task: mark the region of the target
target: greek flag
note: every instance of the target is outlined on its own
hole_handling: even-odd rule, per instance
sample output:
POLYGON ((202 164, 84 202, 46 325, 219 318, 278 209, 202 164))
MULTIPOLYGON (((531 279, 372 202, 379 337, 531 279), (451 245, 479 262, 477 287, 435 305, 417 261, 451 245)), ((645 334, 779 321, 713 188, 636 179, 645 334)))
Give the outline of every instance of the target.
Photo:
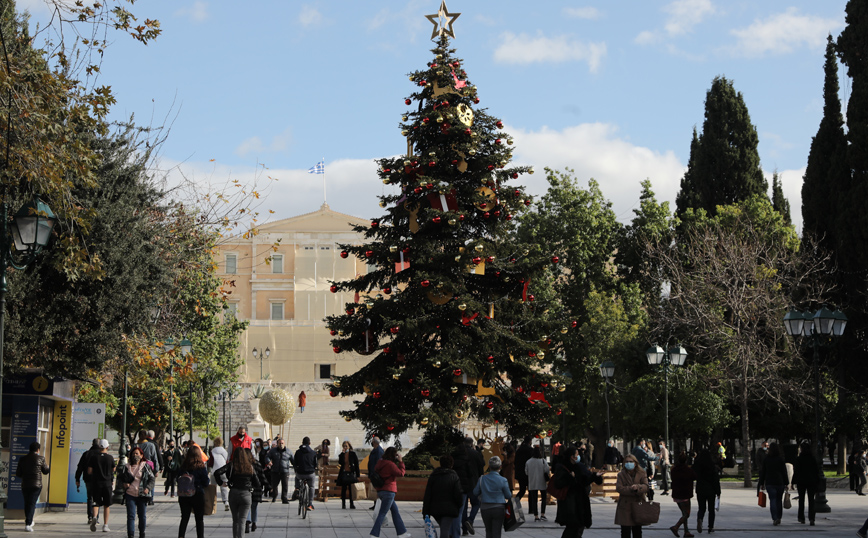
POLYGON ((310 168, 308 172, 308 173, 315 174, 324 174, 324 161, 319 161, 315 166, 310 168))

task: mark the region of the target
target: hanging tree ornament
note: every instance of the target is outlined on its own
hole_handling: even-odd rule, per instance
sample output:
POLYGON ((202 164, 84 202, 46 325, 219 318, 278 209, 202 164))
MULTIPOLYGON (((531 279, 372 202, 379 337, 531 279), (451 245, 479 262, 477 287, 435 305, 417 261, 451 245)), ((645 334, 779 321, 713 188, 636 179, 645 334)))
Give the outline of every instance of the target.
POLYGON ((270 424, 275 426, 279 426, 284 424, 290 420, 294 414, 296 406, 294 398, 284 390, 280 389, 272 389, 264 394, 260 400, 259 411, 264 420, 270 424))

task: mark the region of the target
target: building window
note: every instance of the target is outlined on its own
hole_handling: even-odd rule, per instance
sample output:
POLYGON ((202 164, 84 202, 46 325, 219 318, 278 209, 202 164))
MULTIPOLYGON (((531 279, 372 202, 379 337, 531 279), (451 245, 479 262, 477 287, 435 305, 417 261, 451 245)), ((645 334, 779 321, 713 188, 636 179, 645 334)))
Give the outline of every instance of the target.
POLYGON ((237 254, 226 254, 225 259, 225 270, 226 274, 237 274, 237 254))
POLYGON ((330 381, 334 372, 334 364, 317 364, 316 368, 317 381, 330 381))
POLYGON ((238 302, 226 302, 225 319, 236 319, 238 315, 238 302))
POLYGON ((284 272, 284 265, 283 263, 284 259, 282 254, 275 254, 271 256, 272 273, 276 274, 280 274, 284 272))
POLYGON ((271 308, 271 320, 284 320, 284 304, 281 302, 274 302, 270 304, 271 308))

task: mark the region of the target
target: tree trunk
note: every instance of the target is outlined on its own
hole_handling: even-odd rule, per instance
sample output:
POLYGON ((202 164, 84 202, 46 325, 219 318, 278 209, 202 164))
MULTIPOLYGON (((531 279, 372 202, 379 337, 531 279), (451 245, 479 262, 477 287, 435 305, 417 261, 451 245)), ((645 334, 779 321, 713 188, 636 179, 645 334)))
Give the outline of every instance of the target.
POLYGON ((743 379, 741 390, 740 404, 742 417, 742 436, 741 443, 743 451, 744 483, 744 487, 748 488, 752 487, 752 476, 750 452, 749 448, 750 444, 748 405, 749 400, 746 379, 746 374, 743 379))
POLYGON ((837 455, 838 453, 837 472, 838 475, 843 475, 847 474, 846 464, 847 462, 847 437, 845 433, 838 433, 838 440, 837 455))

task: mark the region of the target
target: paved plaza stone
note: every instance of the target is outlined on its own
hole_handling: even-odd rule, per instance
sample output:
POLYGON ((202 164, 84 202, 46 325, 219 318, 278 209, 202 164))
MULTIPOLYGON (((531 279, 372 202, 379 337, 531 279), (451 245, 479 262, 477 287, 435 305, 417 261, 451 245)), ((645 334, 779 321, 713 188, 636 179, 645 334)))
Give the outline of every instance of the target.
MULTIPOLYGON (((754 537, 790 535, 851 538, 868 516, 868 499, 842 489, 830 490, 828 496, 831 513, 817 515, 816 527, 797 523, 796 504, 784 513, 781 526, 773 526, 768 509, 757 507, 755 489, 747 490, 734 483, 724 483, 720 510, 717 514, 714 537, 749 536, 754 537)), ((332 499, 325 503, 316 502, 314 511, 303 521, 297 514, 297 503, 261 503, 259 509, 259 528, 244 538, 367 538, 372 525, 371 501, 358 501, 356 510, 342 509, 340 500, 332 499)), ((10 536, 26 536, 47 537, 111 536, 126 537, 126 512, 123 506, 113 506, 109 523, 111 533, 102 533, 100 526, 94 534, 87 527, 84 505, 74 504, 68 511, 39 514, 35 521, 34 533, 24 533, 22 520, 7 521, 6 530, 10 536)), ((147 538, 177 538, 180 513, 176 500, 158 495, 154 506, 148 508, 147 538)), ((585 531, 585 537, 618 537, 620 529, 613 524, 615 505, 610 499, 593 499, 592 503, 593 527, 585 531)), ((534 522, 532 518, 516 531, 503 534, 504 538, 559 538, 563 528, 554 523, 557 506, 547 506, 548 522, 534 522)), ((644 528, 643 535, 650 538, 672 537, 668 527, 676 522, 680 513, 671 498, 657 495, 654 499, 661 502, 661 523, 644 528)), ((398 502, 401 514, 413 538, 424 538, 421 502, 398 502)), ((231 516, 219 503, 217 514, 205 517, 206 537, 231 537, 231 516)), ((389 526, 381 531, 381 538, 396 538, 395 527, 389 526)), ((476 537, 484 537, 484 527, 480 517, 476 519, 476 537)), ((695 533, 695 499, 691 519, 691 531, 695 533)), ((186 537, 196 537, 192 519, 186 537)))

